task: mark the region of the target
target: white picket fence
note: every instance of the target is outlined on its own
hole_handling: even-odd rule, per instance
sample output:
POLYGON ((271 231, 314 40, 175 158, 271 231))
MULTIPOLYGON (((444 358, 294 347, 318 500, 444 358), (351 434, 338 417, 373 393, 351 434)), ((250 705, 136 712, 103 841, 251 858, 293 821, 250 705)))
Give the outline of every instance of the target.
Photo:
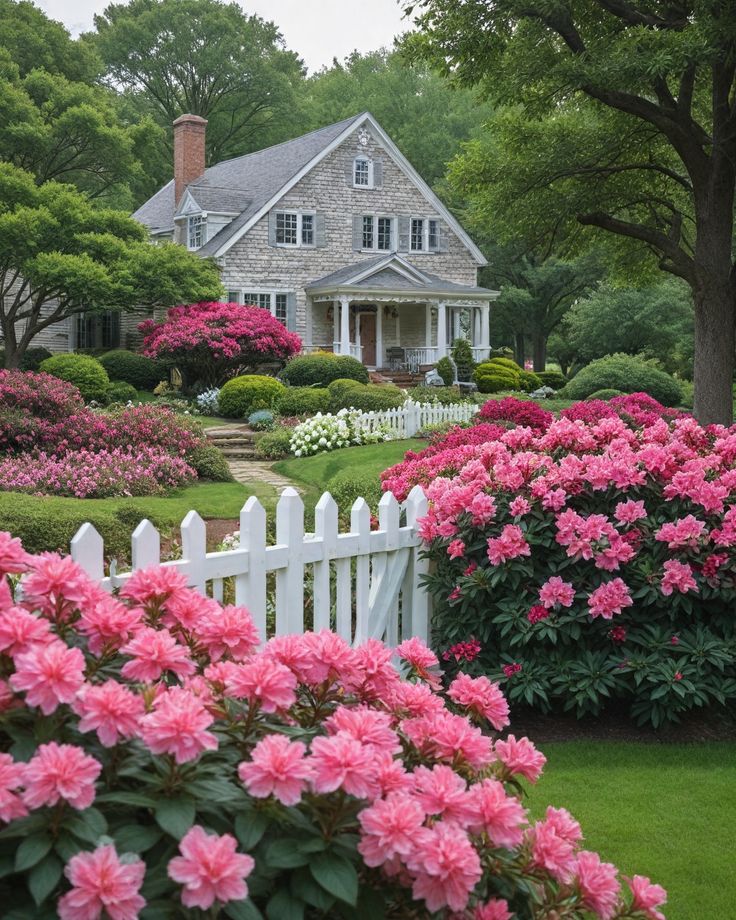
POLYGON ((240 512, 240 544, 235 549, 207 553, 206 524, 196 511, 189 511, 181 525, 181 558, 161 563, 161 536, 148 520, 142 521, 131 535, 131 572, 117 573, 114 563, 106 576, 103 539, 90 523, 84 523, 71 542, 71 557, 108 591, 123 585, 134 571, 161 564, 185 573, 192 588, 222 600, 225 579, 234 579, 234 602, 249 609, 262 636, 304 632, 305 628, 331 628, 355 645, 369 638, 380 638, 392 647, 411 635, 427 640, 431 599, 419 584, 429 565, 421 556, 417 522, 427 513, 427 499, 418 485, 401 506, 392 493, 384 493, 378 508, 378 529, 371 529, 370 507, 359 497, 351 509, 350 531, 339 533, 337 504, 329 493, 324 493, 315 508, 314 533, 305 533, 303 501, 294 488, 284 489, 276 509, 275 544, 268 545, 266 511, 256 497, 249 498, 240 512), (275 628, 266 629, 270 603, 274 614, 275 628), (311 622, 305 622, 305 600, 311 600, 311 622))
POLYGON ((470 422, 480 408, 476 405, 471 403, 463 403, 447 405, 416 403, 408 399, 401 407, 383 411, 362 413, 357 422, 362 429, 371 432, 379 428, 387 428, 394 439, 412 438, 418 432, 430 425, 434 425, 450 422, 470 422))

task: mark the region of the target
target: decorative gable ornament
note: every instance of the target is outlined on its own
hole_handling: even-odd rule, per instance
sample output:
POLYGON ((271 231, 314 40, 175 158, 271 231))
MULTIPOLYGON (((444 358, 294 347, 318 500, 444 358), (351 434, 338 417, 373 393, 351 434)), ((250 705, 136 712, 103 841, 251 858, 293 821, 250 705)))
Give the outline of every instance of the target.
POLYGON ((369 133, 365 127, 361 127, 357 134, 358 141, 360 145, 364 147, 368 145, 370 137, 369 133))

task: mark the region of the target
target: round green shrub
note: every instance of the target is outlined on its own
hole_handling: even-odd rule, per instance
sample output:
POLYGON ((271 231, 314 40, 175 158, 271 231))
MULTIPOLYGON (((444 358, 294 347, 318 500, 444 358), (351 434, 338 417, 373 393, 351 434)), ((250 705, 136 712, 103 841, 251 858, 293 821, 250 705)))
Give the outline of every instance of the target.
POLYGON ((454 382, 455 373, 452 363, 448 357, 442 357, 437 363, 435 369, 444 382, 445 386, 451 386, 454 382))
POLYGON ((607 401, 617 396, 624 395, 622 391, 620 390, 608 388, 609 389, 603 389, 596 391, 589 396, 586 400, 600 400, 607 401))
POLYGON ((41 372, 46 373, 73 384, 78 388, 86 402, 95 401, 104 404, 107 400, 107 391, 110 381, 106 371, 99 361, 89 355, 68 353, 70 354, 58 354, 44 360, 40 366, 41 372))
POLYGON ((623 354, 614 354, 592 362, 580 370, 571 381, 567 383, 564 393, 566 398, 581 400, 602 389, 616 389, 626 393, 645 392, 664 405, 670 407, 680 404, 683 394, 682 386, 673 377, 639 357, 623 354))
POLYGON ((364 498, 374 513, 382 495, 380 479, 376 476, 355 473, 350 470, 342 470, 327 481, 326 489, 332 496, 337 504, 341 518, 347 518, 354 503, 358 498, 364 498))
MULTIPOLYGON (((287 387, 277 400, 275 407, 279 414, 286 417, 316 414, 318 412, 328 412, 331 400, 330 389, 321 387, 287 387)), ((353 385, 360 386, 356 381, 348 381, 353 385)))
POLYGON ((226 459, 218 447, 212 444, 204 444, 194 448, 187 458, 187 462, 194 468, 200 478, 217 482, 230 482, 234 480, 226 459))
POLYGON ((119 380, 112 380, 107 388, 107 399, 108 403, 126 403, 130 401, 136 401, 138 397, 137 389, 129 383, 119 380))
POLYGON ((263 375, 243 375, 227 381, 220 390, 219 399, 219 405, 222 415, 229 418, 245 418, 252 412, 258 409, 273 408, 286 388, 278 379, 263 375))
POLYGON ((291 430, 286 428, 280 428, 273 431, 262 434, 256 441, 255 450, 256 456, 260 458, 273 460, 282 459, 290 456, 290 450, 291 430))
POLYGON ((541 371, 539 372, 535 372, 542 382, 542 385, 547 386, 555 390, 561 390, 565 385, 567 381, 562 373, 555 371, 541 371))
POLYGON ((543 384, 541 378, 536 373, 524 370, 525 369, 519 369, 520 386, 523 392, 530 393, 540 388, 543 384))
POLYGON ((337 355, 327 352, 318 352, 313 354, 298 356, 289 361, 281 373, 281 378, 292 386, 317 386, 324 387, 336 379, 349 378, 362 383, 368 383, 369 378, 367 368, 358 360, 349 356, 337 355))
POLYGON ((106 352, 99 359, 111 379, 115 380, 124 381, 139 390, 152 391, 159 382, 166 379, 168 375, 161 363, 140 354, 120 349, 106 352))
POLYGON ((517 373, 523 370, 518 363, 511 358, 503 357, 493 357, 486 363, 497 366, 507 368, 517 373))
POLYGON ((331 398, 330 411, 335 412, 345 408, 354 408, 364 412, 377 411, 383 411, 403 405, 406 399, 405 394, 399 388, 392 385, 374 385, 370 384, 344 388, 331 398))
POLYGON ((473 376, 478 388, 481 393, 493 393, 505 390, 520 390, 521 383, 518 366, 514 369, 505 365, 491 362, 484 362, 476 367, 473 376))
POLYGON ((417 403, 425 403, 445 405, 458 404, 467 401, 468 397, 457 387, 443 387, 419 386, 408 390, 408 398, 417 403))

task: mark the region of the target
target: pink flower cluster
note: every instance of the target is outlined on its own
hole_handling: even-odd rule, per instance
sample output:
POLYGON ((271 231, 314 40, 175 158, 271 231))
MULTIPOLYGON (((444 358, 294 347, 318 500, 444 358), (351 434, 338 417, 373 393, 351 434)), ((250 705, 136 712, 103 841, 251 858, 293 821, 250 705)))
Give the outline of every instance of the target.
POLYGON ((30 449, 36 445, 40 423, 51 424, 81 411, 84 404, 78 389, 69 383, 47 374, 26 372, 15 370, 0 370, 0 452, 21 449, 30 449))
POLYGON ((502 421, 511 422, 518 426, 528 427, 535 430, 545 431, 554 420, 554 415, 531 400, 523 400, 510 396, 498 400, 492 399, 487 401, 480 409, 478 417, 485 422, 495 422, 502 421))
MULTIPOLYGON (((313 830, 315 860, 322 859, 322 836, 361 859, 360 881, 422 911, 452 911, 455 918, 511 918, 508 902, 495 896, 494 873, 504 875, 504 884, 534 884, 538 904, 554 906, 563 888, 566 905, 602 918, 656 917, 666 893, 640 875, 630 882, 631 894, 624 897, 614 868, 579 848, 580 828, 567 811, 550 809, 543 821, 532 823, 518 793, 518 782, 537 782, 546 760, 528 739, 490 734, 508 726, 508 705, 496 682, 459 673, 445 697, 439 690, 437 656, 416 638, 405 640, 394 652, 404 662, 405 678, 394 668, 392 651, 374 638, 356 648, 330 631, 273 637, 259 650, 259 638, 247 609, 222 606, 194 592, 174 568, 137 571, 117 596, 109 595, 69 559, 51 554, 30 557, 9 534, 0 534, 0 662, 9 678, 4 717, 24 725, 51 715, 59 737, 41 743, 26 764, 0 753, 0 820, 8 824, 37 812, 51 831, 60 825, 84 837, 52 891, 60 920, 134 920, 146 906, 145 879, 165 898, 179 897, 184 908, 215 912, 250 896, 248 879, 259 867, 238 841, 244 830, 253 844, 265 834, 266 872, 288 891, 288 877, 278 875, 297 853, 288 827, 313 830), (130 824, 137 833, 174 836, 179 850, 160 868, 160 848, 128 853, 130 824), (171 827, 159 804, 170 796, 192 803, 187 825, 171 827), (108 821, 110 835, 94 843, 82 817, 93 804, 97 822, 108 821), (290 860, 267 862, 282 838, 290 860), (15 604, 7 576, 22 579, 15 604), (119 810, 129 802, 135 816, 121 823, 119 810)), ((565 601, 564 585, 554 582, 548 588, 565 601)), ((260 907, 263 877, 253 897, 260 907)))

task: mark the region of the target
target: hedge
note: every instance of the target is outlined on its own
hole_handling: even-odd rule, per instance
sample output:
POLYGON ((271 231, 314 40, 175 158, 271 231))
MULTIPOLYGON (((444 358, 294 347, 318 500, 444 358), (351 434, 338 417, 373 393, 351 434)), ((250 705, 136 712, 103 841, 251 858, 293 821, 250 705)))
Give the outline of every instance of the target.
MULTIPOLYGON (((314 414, 318 412, 328 413, 331 402, 331 394, 329 388, 319 387, 288 387, 278 398, 275 407, 279 414, 287 417, 314 414)), ((350 381, 353 385, 360 386, 356 381, 350 381)))
POLYGON ((245 418, 253 411, 264 408, 273 408, 286 388, 278 379, 264 375, 244 375, 232 379, 226 382, 221 389, 218 398, 220 411, 223 416, 230 418, 245 418))
POLYGON ((292 386, 317 386, 324 387, 336 379, 349 378, 362 383, 368 383, 369 377, 366 367, 358 360, 349 356, 337 355, 327 352, 319 352, 312 354, 298 356, 292 359, 281 372, 280 377, 292 386))
POLYGON ((107 372, 110 379, 117 381, 123 381, 130 384, 138 390, 152 391, 157 384, 168 377, 167 372, 162 363, 140 354, 121 349, 107 352, 98 359, 107 372))
POLYGON ((392 385, 369 385, 350 386, 332 394, 330 410, 336 412, 343 408, 354 408, 365 412, 374 411, 383 411, 401 406, 406 401, 406 396, 399 388, 392 385))
POLYGON ((566 385, 566 378, 562 373, 555 371, 541 371, 539 372, 535 372, 542 382, 542 385, 547 386, 555 390, 560 390, 566 385))
POLYGON ((109 377, 105 369, 98 360, 88 355, 69 353, 58 354, 44 360, 40 366, 40 371, 71 383, 77 387, 87 402, 94 401, 102 403, 107 402, 107 391, 110 381, 109 377))
POLYGON ((683 397, 681 384, 668 374, 639 357, 623 354, 614 354, 594 361, 580 370, 566 386, 564 392, 564 397, 575 400, 585 399, 601 389, 616 389, 626 393, 645 392, 664 405, 670 407, 680 404, 683 397))

